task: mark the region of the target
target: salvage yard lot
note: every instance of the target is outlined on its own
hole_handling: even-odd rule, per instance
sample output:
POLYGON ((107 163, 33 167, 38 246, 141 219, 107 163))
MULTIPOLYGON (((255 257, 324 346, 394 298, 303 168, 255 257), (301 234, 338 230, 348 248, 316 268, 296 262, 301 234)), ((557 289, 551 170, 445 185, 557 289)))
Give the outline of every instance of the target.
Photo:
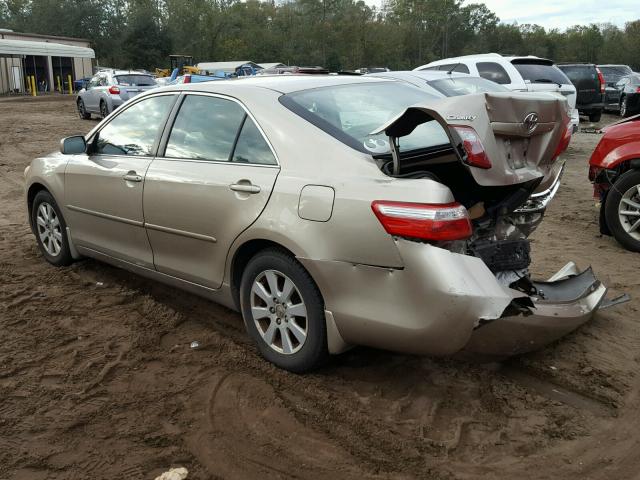
MULTIPOLYGON (((22 196, 22 172, 33 157, 57 149, 60 137, 89 131, 96 122, 79 120, 71 98, 0 100, 0 466, 0 479, 54 479, 151 478, 172 466, 186 466, 191 479, 238 478, 432 478, 457 479, 494 478, 635 478, 640 468, 640 381, 637 377, 640 336, 638 313, 640 255, 623 250, 613 239, 600 236, 590 186, 586 178, 588 157, 599 139, 598 134, 578 133, 571 143, 562 187, 532 242, 534 273, 546 278, 571 259, 583 268, 591 264, 601 280, 615 293, 629 292, 632 302, 600 313, 579 331, 540 352, 501 363, 479 364, 465 360, 407 356, 360 348, 335 358, 327 368, 302 377, 279 370, 261 359, 246 335, 240 315, 213 303, 87 259, 58 270, 43 261, 27 224, 22 196)), ((615 119, 604 116, 603 125, 615 119)))

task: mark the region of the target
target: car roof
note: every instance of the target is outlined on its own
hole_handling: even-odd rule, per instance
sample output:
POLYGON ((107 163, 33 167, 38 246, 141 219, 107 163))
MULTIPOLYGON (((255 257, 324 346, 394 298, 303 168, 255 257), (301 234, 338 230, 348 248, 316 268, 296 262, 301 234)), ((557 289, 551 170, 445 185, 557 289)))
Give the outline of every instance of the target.
POLYGON ((366 76, 381 78, 395 78, 399 79, 418 78, 427 81, 436 80, 444 78, 449 78, 472 77, 472 75, 460 72, 450 72, 439 70, 420 70, 416 71, 402 71, 380 72, 369 74, 366 76))
POLYGON ((510 62, 514 60, 525 60, 529 59, 534 60, 543 60, 552 61, 545 58, 531 55, 527 56, 509 55, 504 55, 497 53, 486 53, 484 54, 474 54, 448 58, 430 62, 430 64, 449 63, 454 63, 457 61, 472 60, 476 60, 483 59, 496 61, 501 59, 505 61, 510 62))
POLYGON ((232 85, 244 88, 250 87, 267 89, 286 94, 299 91, 330 86, 367 83, 376 83, 394 80, 390 79, 378 78, 371 76, 329 75, 297 75, 267 75, 255 76, 210 82, 203 82, 195 84, 184 84, 175 86, 176 89, 208 91, 214 92, 222 87, 232 85))

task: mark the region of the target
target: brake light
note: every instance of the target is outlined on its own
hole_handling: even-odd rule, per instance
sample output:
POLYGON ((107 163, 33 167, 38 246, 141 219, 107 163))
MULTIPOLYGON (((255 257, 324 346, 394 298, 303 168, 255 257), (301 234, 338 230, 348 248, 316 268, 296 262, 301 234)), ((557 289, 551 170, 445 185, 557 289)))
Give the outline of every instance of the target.
POLYGON ((637 87, 636 89, 636 93, 640 93, 640 87, 637 87))
POLYGON ((604 77, 601 71, 597 66, 596 69, 598 77, 600 84, 600 93, 605 93, 605 88, 606 86, 604 77))
POLYGON ((186 84, 191 83, 191 75, 188 74, 184 76, 184 82, 182 82, 186 84))
POLYGON ((561 139, 553 155, 552 160, 554 160, 558 157, 564 152, 566 151, 569 146, 572 136, 572 126, 570 122, 565 125, 565 127, 561 139))
POLYGON ((448 241, 465 239, 471 237, 472 231, 470 219, 466 208, 458 203, 440 204, 431 204, 404 202, 375 200, 371 206, 374 213, 389 235, 434 241, 448 241))
POLYGON ((118 86, 111 86, 108 91, 109 91, 110 94, 120 94, 120 90, 118 86))
POLYGON ((476 131, 472 127, 466 126, 452 126, 451 128, 458 133, 462 141, 462 145, 466 153, 465 163, 471 166, 484 169, 490 169, 492 166, 491 162, 487 155, 483 145, 476 131))

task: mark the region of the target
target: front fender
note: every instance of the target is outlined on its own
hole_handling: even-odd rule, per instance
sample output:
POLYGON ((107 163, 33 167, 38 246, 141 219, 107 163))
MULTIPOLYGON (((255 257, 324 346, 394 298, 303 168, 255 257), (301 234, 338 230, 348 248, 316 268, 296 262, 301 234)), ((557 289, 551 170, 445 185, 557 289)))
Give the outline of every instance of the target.
POLYGON ((632 141, 634 142, 625 143, 615 148, 605 155, 600 164, 601 168, 612 169, 625 162, 636 159, 640 159, 640 141, 632 141))

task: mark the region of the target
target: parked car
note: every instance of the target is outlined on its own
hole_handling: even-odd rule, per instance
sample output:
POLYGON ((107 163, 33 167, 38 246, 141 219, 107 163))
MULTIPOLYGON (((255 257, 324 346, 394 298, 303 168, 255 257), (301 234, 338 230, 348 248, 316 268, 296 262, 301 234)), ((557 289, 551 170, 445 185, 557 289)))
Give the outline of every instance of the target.
POLYGON ((75 92, 78 92, 83 89, 87 86, 91 79, 91 77, 85 77, 83 78, 74 80, 73 83, 73 88, 75 92))
POLYGON ((576 108, 576 89, 570 80, 555 66, 553 61, 533 56, 504 56, 494 53, 486 54, 470 55, 439 60, 416 68, 413 70, 438 70, 465 73, 481 77, 502 85, 512 91, 533 92, 558 92, 567 98, 571 111, 571 120, 574 132, 579 126, 579 114, 576 108))
POLYGON ((487 93, 430 100, 423 91, 403 82, 370 77, 291 75, 170 86, 142 93, 84 135, 63 139, 60 152, 36 159, 25 169, 27 210, 42 256, 53 265, 66 265, 86 255, 200 294, 241 312, 247 329, 263 356, 282 368, 302 372, 355 344, 420 354, 447 355, 463 350, 488 354, 508 355, 537 349, 585 323, 603 303, 606 290, 590 269, 581 272, 571 263, 545 282, 529 278, 529 240, 511 221, 512 212, 524 202, 566 148, 569 119, 565 100, 551 95, 487 93))
POLYGON ((594 185, 594 197, 600 201, 600 230, 602 234, 614 236, 619 243, 629 250, 640 251, 640 115, 638 115, 603 128, 604 133, 592 155, 589 162, 589 179, 594 185))
POLYGON ((599 122, 604 108, 605 94, 605 87, 606 83, 602 73, 594 64, 584 63, 564 63, 558 65, 575 86, 577 93, 577 97, 576 106, 580 114, 588 117, 590 122, 599 122))
POLYGON ((601 72, 605 81, 605 93, 604 110, 618 112, 620 108, 620 91, 617 87, 617 84, 622 77, 633 73, 632 69, 626 65, 620 65, 608 64, 606 65, 598 65, 597 67, 601 72))
POLYGON ((619 112, 622 117, 626 117, 640 111, 640 74, 634 73, 621 78, 616 85, 620 96, 620 103, 619 112))
POLYGON ((155 79, 149 74, 123 70, 106 70, 99 72, 92 78, 84 89, 79 92, 76 103, 79 116, 84 119, 90 119, 92 114, 97 114, 103 118, 127 101, 140 93, 157 87, 155 79))

